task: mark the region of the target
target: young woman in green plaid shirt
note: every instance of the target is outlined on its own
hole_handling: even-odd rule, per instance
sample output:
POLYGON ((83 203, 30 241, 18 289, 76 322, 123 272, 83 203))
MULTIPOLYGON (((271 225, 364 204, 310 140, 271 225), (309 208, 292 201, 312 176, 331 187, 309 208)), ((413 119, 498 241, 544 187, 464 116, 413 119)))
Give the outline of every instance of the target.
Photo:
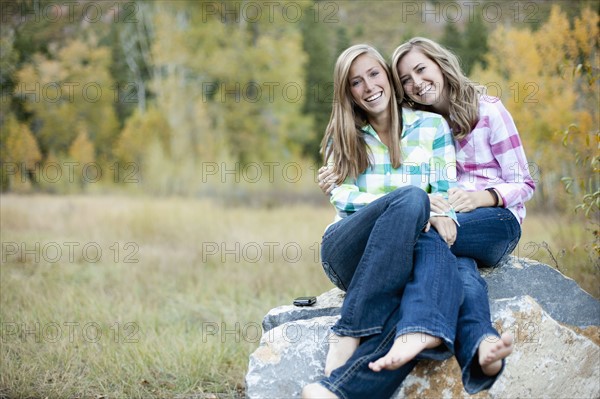
POLYGON ((415 357, 440 359, 453 352, 458 312, 463 296, 462 281, 458 272, 456 257, 448 250, 456 235, 455 215, 452 211, 442 214, 431 213, 428 193, 445 197, 456 181, 455 154, 449 127, 442 117, 433 113, 398 108, 390 71, 380 54, 369 45, 357 45, 349 48, 338 57, 334 74, 334 104, 331 119, 322 145, 325 161, 337 171, 339 178, 330 199, 337 212, 335 221, 327 227, 322 240, 321 253, 324 270, 333 283, 346 292, 340 319, 334 326, 325 371, 326 377, 318 383, 309 385, 303 391, 303 397, 389 397, 415 365, 415 357), (390 371, 374 372, 378 361, 390 354, 391 348, 400 357, 391 357, 390 371))

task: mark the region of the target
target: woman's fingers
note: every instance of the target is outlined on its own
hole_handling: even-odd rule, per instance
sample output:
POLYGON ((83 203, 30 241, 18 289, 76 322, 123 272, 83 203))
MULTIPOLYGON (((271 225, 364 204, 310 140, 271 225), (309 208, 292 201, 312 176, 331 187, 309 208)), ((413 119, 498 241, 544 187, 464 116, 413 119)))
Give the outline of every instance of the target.
POLYGON ((318 184, 321 189, 325 194, 329 195, 335 186, 335 182, 337 181, 337 176, 331 167, 323 166, 318 171, 318 184))
POLYGON ((456 239, 457 233, 456 225, 453 220, 448 217, 434 217, 430 219, 431 225, 435 228, 438 233, 446 242, 449 246, 453 245, 456 239))
POLYGON ((450 209, 450 204, 442 197, 438 195, 434 195, 430 194, 429 196, 430 202, 430 207, 431 211, 438 213, 444 213, 449 211, 450 209))

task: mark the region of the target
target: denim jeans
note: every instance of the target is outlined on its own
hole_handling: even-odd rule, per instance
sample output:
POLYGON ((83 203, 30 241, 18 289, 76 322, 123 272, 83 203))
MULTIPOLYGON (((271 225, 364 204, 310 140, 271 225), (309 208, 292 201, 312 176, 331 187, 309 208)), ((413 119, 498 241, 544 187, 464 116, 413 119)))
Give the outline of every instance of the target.
MULTIPOLYGON (((451 254, 447 244, 433 228, 426 233, 422 233, 419 237, 414 249, 413 262, 413 272, 403 294, 399 310, 399 320, 396 330, 396 337, 409 333, 425 333, 443 339, 447 350, 454 354, 454 347, 459 309, 463 300, 463 283, 457 265, 457 258, 451 254)), ((445 351, 436 348, 422 352, 418 357, 432 359, 441 359, 445 351)))
POLYGON ((341 317, 331 330, 339 336, 363 337, 381 333, 384 321, 397 309, 403 297, 410 299, 404 307, 396 333, 425 332, 443 339, 448 349, 453 350, 458 310, 462 297, 462 285, 456 264, 456 259, 436 231, 421 233, 429 217, 429 201, 425 192, 419 188, 410 186, 398 189, 373 202, 364 208, 329 227, 324 235, 321 248, 322 262, 326 273, 334 284, 347 292, 341 311, 341 317), (416 247, 420 248, 420 268, 413 274, 413 257, 416 247), (405 287, 412 277, 413 282, 409 291, 410 295, 403 294, 405 287))
POLYGON ((415 359, 396 370, 383 370, 377 373, 369 369, 368 364, 385 355, 391 348, 396 337, 396 327, 399 320, 399 312, 394 310, 383 326, 382 333, 362 338, 359 346, 350 359, 342 366, 334 370, 329 377, 323 379, 319 382, 341 399, 356 399, 373 398, 382 399, 391 397, 419 361, 415 359))
MULTIPOLYGON (((471 256, 483 264, 494 265, 510 254, 520 238, 520 225, 510 211, 502 208, 479 208, 471 212, 458 214, 460 225, 456 242, 451 248, 453 253, 459 257, 457 263, 460 277, 463 283, 464 299, 459 310, 455 346, 455 354, 461 368, 463 384, 466 391, 471 394, 490 388, 503 371, 505 364, 496 376, 490 377, 483 374, 477 358, 479 344, 488 336, 500 336, 492 326, 486 284, 480 275, 475 261, 461 256, 471 256)), ((368 363, 377 359, 389 351, 401 325, 402 310, 396 309, 383 326, 382 333, 364 338, 354 354, 345 365, 333 371, 330 376, 319 382, 341 398, 355 398, 370 397, 385 398, 390 397, 401 384, 420 358, 437 358, 424 352, 416 359, 396 370, 376 373, 368 368, 368 363)), ((415 250, 414 274, 421 270, 422 257, 420 253, 428 247, 416 245, 415 250)), ((448 358, 451 353, 439 353, 439 358, 448 358)), ((408 297, 405 292, 402 302, 406 301, 408 297)), ((405 289, 409 292, 412 281, 405 289)))
POLYGON ((461 369, 463 385, 468 394, 474 394, 482 390, 490 388, 501 374, 504 368, 504 360, 500 372, 496 375, 491 377, 484 375, 478 360, 478 348, 482 341, 490 337, 499 337, 498 333, 492 325, 486 283, 480 275, 475 261, 470 258, 459 258, 458 267, 462 278, 465 297, 459 311, 459 316, 455 347, 455 355, 461 369))
POLYGON ((461 368, 464 388, 468 393, 473 394, 485 389, 489 389, 501 374, 504 368, 504 360, 501 371, 495 376, 490 377, 483 374, 477 358, 478 354, 477 350, 482 340, 489 336, 499 337, 498 332, 492 327, 490 309, 486 283, 479 273, 475 259, 481 266, 494 266, 506 258, 515 248, 521 235, 521 226, 510 210, 503 208, 493 207, 491 208, 478 208, 471 212, 457 214, 460 225, 458 229, 457 239, 451 250, 456 256, 460 256, 458 266, 463 283, 464 293, 464 300, 460 308, 455 345, 455 352, 457 360, 461 368), (466 256, 474 259, 462 258, 466 256))
POLYGON ((460 256, 474 258, 482 266, 493 267, 509 256, 516 246, 521 236, 521 228, 520 224, 512 212, 505 208, 496 207, 478 208, 468 213, 456 213, 460 225, 458 229, 457 238, 451 249, 456 256, 460 256))

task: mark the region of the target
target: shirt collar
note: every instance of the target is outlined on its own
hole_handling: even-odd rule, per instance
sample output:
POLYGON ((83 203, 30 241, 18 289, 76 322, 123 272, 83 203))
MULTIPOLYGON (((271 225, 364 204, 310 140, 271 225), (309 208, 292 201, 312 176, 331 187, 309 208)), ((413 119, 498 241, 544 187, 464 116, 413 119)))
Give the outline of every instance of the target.
POLYGON ((377 133, 376 132, 372 126, 368 123, 362 127, 362 131, 366 133, 372 135, 370 136, 378 137, 377 133))
MULTIPOLYGON (((418 121, 423 118, 422 112, 418 111, 408 108, 402 107, 402 118, 403 132, 407 128, 414 124, 418 121)), ((369 123, 368 123, 361 128, 366 133, 371 135, 375 137, 378 137, 377 133, 369 123)))
POLYGON ((422 113, 409 108, 402 107, 402 116, 403 126, 406 127, 413 125, 415 123, 420 119, 422 119, 422 113))

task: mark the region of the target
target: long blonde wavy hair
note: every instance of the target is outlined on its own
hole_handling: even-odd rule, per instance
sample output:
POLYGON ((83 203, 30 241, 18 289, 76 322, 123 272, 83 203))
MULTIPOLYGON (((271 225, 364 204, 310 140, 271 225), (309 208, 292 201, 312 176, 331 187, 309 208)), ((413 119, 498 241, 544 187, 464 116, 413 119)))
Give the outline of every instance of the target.
POLYGON ((412 108, 435 112, 431 107, 409 102, 402 86, 398 70, 398 64, 403 57, 414 49, 419 51, 438 65, 444 77, 447 95, 449 102, 449 115, 444 117, 449 117, 448 122, 452 128, 454 137, 460 139, 466 137, 477 123, 479 119, 479 98, 480 92, 474 83, 467 78, 462 71, 457 57, 451 52, 432 40, 420 37, 414 37, 397 48, 392 55, 392 71, 393 79, 399 98, 403 98, 403 104, 412 108))
POLYGON ((334 70, 334 96, 331 116, 322 142, 320 151, 326 165, 332 156, 334 169, 338 176, 337 184, 341 184, 347 177, 356 178, 370 166, 369 151, 364 138, 365 133, 360 129, 368 123, 368 116, 366 112, 354 103, 350 90, 349 73, 353 61, 363 54, 367 54, 379 63, 385 72, 390 83, 390 102, 388 106, 390 114, 390 159, 394 168, 400 167, 401 161, 400 141, 401 133, 401 118, 392 81, 391 72, 385 60, 377 50, 368 44, 358 44, 348 48, 338 57, 334 70))

